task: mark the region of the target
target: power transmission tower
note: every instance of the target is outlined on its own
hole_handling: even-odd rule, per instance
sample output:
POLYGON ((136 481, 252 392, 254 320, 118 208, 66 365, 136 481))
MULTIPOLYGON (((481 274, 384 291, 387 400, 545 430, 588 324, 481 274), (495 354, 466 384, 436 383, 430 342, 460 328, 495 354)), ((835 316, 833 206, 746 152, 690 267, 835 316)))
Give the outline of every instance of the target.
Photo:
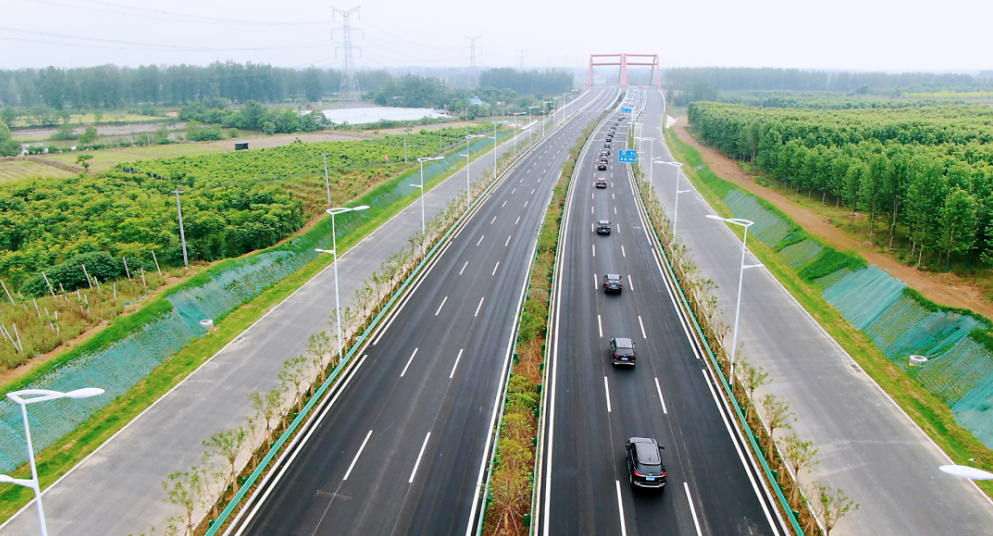
POLYGON ((520 71, 522 71, 523 73, 524 67, 524 53, 527 51, 518 49, 517 52, 519 53, 520 57, 520 71))
POLYGON ((350 18, 353 14, 358 15, 361 5, 345 11, 332 6, 334 14, 342 16, 343 20, 343 25, 332 30, 332 40, 334 36, 334 31, 341 32, 343 44, 335 47, 336 58, 339 49, 343 49, 344 71, 341 80, 339 100, 354 102, 360 100, 360 92, 355 70, 353 50, 358 49, 361 57, 361 49, 354 46, 352 42, 352 31, 362 32, 362 30, 353 30, 350 18))
POLYGON ((476 54, 476 48, 477 50, 476 41, 482 37, 478 36, 473 37, 465 36, 470 42, 470 45, 467 47, 470 51, 470 62, 472 78, 474 82, 478 81, 477 71, 476 54))

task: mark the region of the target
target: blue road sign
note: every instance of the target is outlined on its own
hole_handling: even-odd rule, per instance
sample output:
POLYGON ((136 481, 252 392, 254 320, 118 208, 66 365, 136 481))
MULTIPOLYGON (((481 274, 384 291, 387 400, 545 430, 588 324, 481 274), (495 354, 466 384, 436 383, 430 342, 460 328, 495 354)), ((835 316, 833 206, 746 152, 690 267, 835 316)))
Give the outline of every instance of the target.
POLYGON ((623 163, 637 163, 637 150, 620 150, 618 156, 618 162, 623 163))
POLYGON ((621 109, 622 113, 626 113, 629 114, 633 112, 632 108, 626 107, 622 107, 621 109))

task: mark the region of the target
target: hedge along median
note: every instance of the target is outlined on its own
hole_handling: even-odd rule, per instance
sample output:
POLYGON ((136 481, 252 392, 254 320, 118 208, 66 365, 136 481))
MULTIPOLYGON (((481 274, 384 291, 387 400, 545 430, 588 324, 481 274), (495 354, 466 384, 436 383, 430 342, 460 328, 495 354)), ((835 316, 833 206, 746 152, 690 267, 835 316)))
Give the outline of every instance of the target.
MULTIPOLYGON (((113 324, 84 343, 4 388, 4 393, 25 388, 68 390, 85 386, 98 386, 107 390, 107 395, 79 401, 63 400, 31 407, 32 435, 39 461, 45 462, 41 476, 43 484, 49 484, 94 448, 265 312, 265 308, 277 303, 325 266, 330 259, 316 260, 315 247, 328 248, 331 242, 329 218, 290 241, 247 257, 221 262, 171 290, 136 313, 116 319, 113 324), (230 315, 235 316, 235 330, 221 323, 219 332, 204 338, 208 331, 199 325, 200 319, 224 320, 230 315), (143 382, 156 367, 167 377, 143 382), (140 382, 143 396, 135 398, 129 391, 140 382), (170 362, 173 355, 182 356, 180 366, 170 362), (248 303, 253 306, 242 315, 239 306, 248 303), (39 452, 47 446, 55 446, 57 452, 39 452), (287 278, 289 286, 280 283, 287 278)), ((408 184, 410 177, 420 169, 412 169, 370 191, 355 203, 372 205, 373 209, 341 215, 336 220, 338 235, 346 237, 339 246, 351 245, 416 199, 416 190, 408 184)), ((0 472, 9 473, 26 460, 19 409, 4 398, 0 405, 0 472)), ((446 172, 465 164, 462 146, 442 160, 425 167, 425 176, 437 184, 446 172)), ((15 486, 0 493, 4 506, 2 512, 7 517, 30 497, 15 486)), ((493 147, 492 140, 483 139, 469 145, 471 155, 493 147)))
POLYGON ((488 473, 485 507, 478 532, 487 535, 528 535, 533 512, 534 486, 540 415, 542 408, 542 386, 545 382, 546 343, 553 279, 562 215, 569 184, 579 157, 591 133, 610 111, 606 111, 587 128, 573 147, 556 183, 540 229, 529 276, 527 292, 520 315, 513 361, 508 381, 495 450, 488 473))
MULTIPOLYGON (((749 241, 749 247, 791 293, 861 366, 942 449, 958 462, 993 467, 993 351, 989 320, 971 311, 938 306, 852 252, 838 252, 807 233, 770 203, 715 175, 704 163, 698 152, 667 131, 666 140, 677 158, 689 164, 682 169, 711 206, 723 216, 753 219, 758 241, 749 241), (931 358, 923 367, 909 367, 909 355, 923 355, 931 358)), ((986 493, 993 496, 993 484, 979 483, 986 493)))

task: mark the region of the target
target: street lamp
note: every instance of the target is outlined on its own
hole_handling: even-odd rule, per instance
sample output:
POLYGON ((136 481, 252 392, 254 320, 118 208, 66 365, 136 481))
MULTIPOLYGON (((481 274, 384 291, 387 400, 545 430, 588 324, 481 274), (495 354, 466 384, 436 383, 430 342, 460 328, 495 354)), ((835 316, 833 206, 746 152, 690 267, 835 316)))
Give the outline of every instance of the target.
POLYGON ((676 178, 675 205, 673 223, 673 235, 675 238, 676 232, 676 227, 678 220, 678 204, 679 194, 688 192, 691 190, 680 190, 679 187, 681 168, 683 164, 680 162, 672 162, 661 160, 653 160, 653 164, 659 164, 668 165, 676 167, 676 178))
POLYGON ((339 207, 326 209, 326 212, 332 216, 332 238, 333 242, 331 250, 319 249, 314 250, 318 252, 329 253, 334 254, 335 295, 336 301, 337 335, 337 342, 339 358, 339 364, 342 358, 341 316, 338 279, 335 216, 346 212, 366 210, 371 207, 363 205, 358 207, 339 207))
POLYGON ((542 101, 544 106, 543 107, 542 133, 542 137, 544 138, 545 134, 545 124, 547 121, 547 104, 555 102, 553 101, 542 101))
POLYGON ((188 267, 188 262, 187 249, 185 239, 185 235, 183 222, 181 208, 180 198, 179 195, 184 192, 179 190, 171 191, 176 195, 177 207, 181 241, 184 261, 184 267, 188 267))
POLYGON ((420 164, 420 185, 412 184, 410 185, 421 189, 421 201, 422 223, 422 236, 426 236, 425 210, 424 207, 424 192, 423 169, 423 163, 427 161, 431 161, 444 160, 443 156, 438 157, 420 158, 417 159, 420 164))
POLYGON ((32 480, 16 479, 6 475, 0 475, 0 483, 9 483, 33 489, 35 493, 41 531, 42 536, 47 536, 47 528, 43 508, 40 489, 40 485, 35 462, 26 407, 29 404, 62 398, 79 399, 91 397, 103 394, 105 390, 98 388, 84 388, 64 393, 55 391, 38 389, 29 389, 10 393, 6 396, 20 406, 25 429, 25 437, 32 476, 32 480))
POLYGON ((539 106, 530 106, 529 104, 528 109, 529 123, 528 121, 529 129, 529 146, 533 145, 533 132, 531 124, 532 118, 531 110, 539 106))
POLYGON ((523 115, 526 112, 520 112, 516 113, 512 113, 511 115, 514 116, 514 153, 516 157, 517 151, 517 143, 516 138, 517 140, 518 131, 517 116, 523 115))
POLYGON ((946 473, 956 476, 966 478, 973 480, 993 480, 993 473, 988 472, 983 470, 967 466, 959 465, 945 465, 939 467, 940 470, 946 473))
POLYGON ((730 373, 730 383, 733 390, 734 378, 734 370, 738 331, 738 325, 740 313, 740 308, 743 274, 745 269, 764 266, 761 264, 745 265, 745 257, 747 236, 748 228, 755 222, 738 218, 724 218, 714 215, 706 215, 707 218, 741 226, 744 227, 744 235, 742 243, 742 251, 737 300, 733 330, 733 339, 730 360, 731 364, 730 373))
MULTIPOLYGON (((652 137, 643 137, 639 138, 635 138, 639 141, 639 147, 642 142, 647 141, 654 142, 656 138, 652 137)), ((649 184, 650 182, 650 188, 654 189, 653 182, 653 169, 651 165, 647 167, 649 167, 650 177, 649 184)), ((654 143, 650 143, 650 155, 649 160, 654 162, 654 155, 653 157, 654 147, 654 143)))
POLYGON ((324 169, 326 182, 327 196, 327 202, 329 206, 332 204, 330 188, 329 180, 327 163, 327 159, 328 153, 321 153, 324 161, 324 169))
POLYGON ((466 140, 466 166, 467 188, 466 192, 467 194, 467 207, 469 206, 470 198, 470 175, 469 168, 470 164, 469 160, 470 156, 469 147, 469 139, 482 138, 487 137, 483 135, 473 134, 468 134, 465 136, 466 140))

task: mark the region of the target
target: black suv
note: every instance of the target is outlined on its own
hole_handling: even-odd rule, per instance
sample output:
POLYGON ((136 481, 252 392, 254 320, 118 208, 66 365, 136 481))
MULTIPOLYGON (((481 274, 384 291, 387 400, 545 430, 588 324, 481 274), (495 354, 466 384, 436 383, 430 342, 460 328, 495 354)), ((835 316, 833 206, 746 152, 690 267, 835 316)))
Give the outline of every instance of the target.
POLYGON ((609 235, 611 231, 611 223, 607 220, 598 220, 596 226, 596 230, 597 234, 605 234, 609 235))
POLYGON ((605 178, 597 178, 595 182, 595 187, 598 189, 603 189, 607 188, 607 182, 605 178))
POLYGON ((635 344, 632 339, 626 338, 614 338, 609 341, 613 365, 621 365, 619 364, 634 366, 636 363, 636 357, 635 344))
POLYGON ((629 483, 634 486, 646 488, 664 489, 667 474, 662 459, 661 452, 662 448, 653 438, 631 437, 626 444, 626 458, 629 475, 629 483))
POLYGON ((612 292, 621 293, 623 288, 620 274, 605 274, 603 280, 603 288, 605 292, 612 292))

